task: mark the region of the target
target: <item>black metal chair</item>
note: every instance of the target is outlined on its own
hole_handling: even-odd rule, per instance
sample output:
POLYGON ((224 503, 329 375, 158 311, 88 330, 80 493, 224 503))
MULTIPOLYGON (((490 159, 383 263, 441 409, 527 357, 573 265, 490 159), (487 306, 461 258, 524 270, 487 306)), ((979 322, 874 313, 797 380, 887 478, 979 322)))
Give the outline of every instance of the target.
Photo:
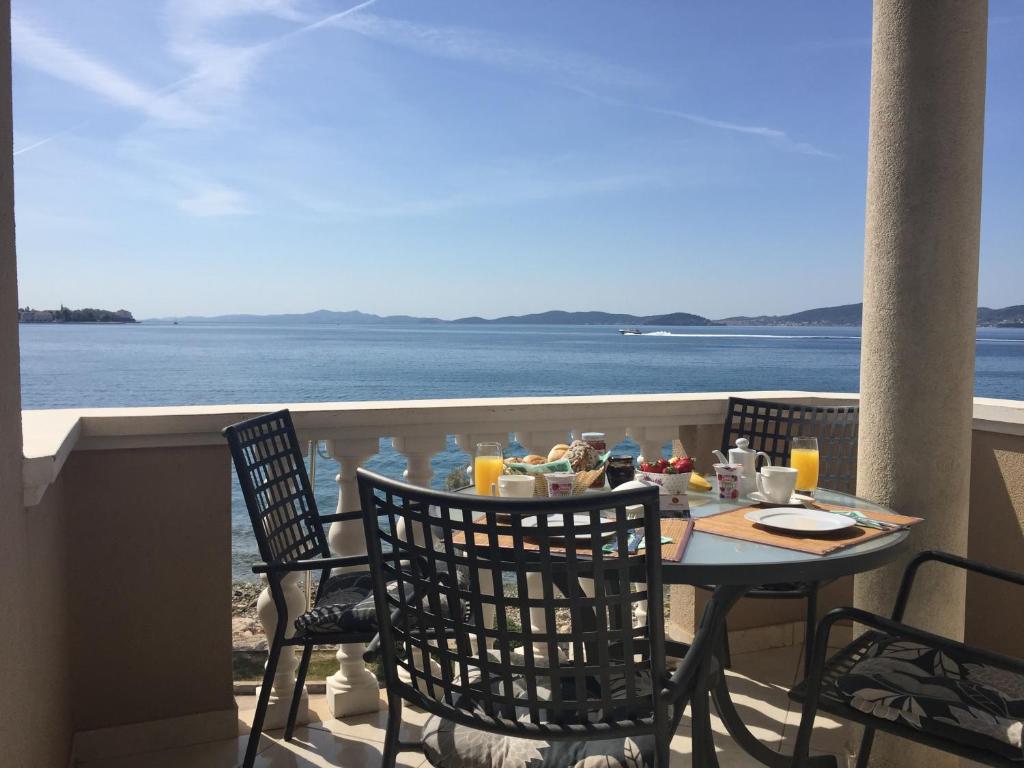
POLYGON ((699 631, 692 648, 664 639, 660 546, 630 554, 630 533, 641 530, 647 541, 661 541, 657 489, 552 499, 504 499, 431 491, 358 470, 358 479, 380 625, 380 648, 390 707, 382 765, 393 768, 399 749, 423 751, 434 767, 499 768, 501 754, 546 766, 576 765, 586 758, 612 756, 622 765, 668 765, 669 744, 693 686, 701 651, 709 647, 711 636, 699 631), (399 742, 403 700, 432 714, 418 742, 399 742), (633 618, 634 605, 648 600, 648 621, 640 626, 633 618), (671 676, 666 669, 665 649, 684 660, 671 676), (531 610, 543 612, 543 629, 531 627, 531 610), (644 516, 629 518, 626 505, 643 504, 644 516), (585 594, 579 579, 593 579, 594 596, 585 594))
POLYGON ((362 519, 361 511, 320 516, 289 411, 283 410, 226 427, 224 431, 263 562, 253 565, 253 573, 265 574, 278 617, 244 759, 243 768, 251 768, 255 759, 281 650, 295 646, 303 648, 284 737, 290 742, 313 645, 368 642, 377 634, 377 623, 367 556, 336 557, 330 553, 323 525, 337 521, 362 519), (308 579, 319 570, 315 607, 296 618, 290 633, 282 580, 288 573, 305 572, 308 579), (361 566, 363 570, 330 576, 332 568, 361 566))
MULTIPOLYGON (((739 437, 747 437, 751 449, 767 453, 775 465, 788 465, 790 438, 798 436, 817 436, 819 449, 819 487, 847 493, 855 492, 859 406, 818 406, 729 397, 723 431, 721 452, 726 453, 739 437)), ((807 670, 813 645, 820 583, 769 584, 749 591, 745 597, 757 599, 806 599, 804 666, 807 670)), ((723 635, 725 646, 724 654, 728 663, 727 630, 723 635)))
POLYGON ((876 729, 987 765, 1024 766, 1024 660, 977 648, 907 625, 902 621, 918 569, 925 563, 934 562, 1024 586, 1024 575, 943 552, 927 551, 917 556, 906 568, 890 619, 856 608, 838 608, 828 613, 818 625, 814 656, 808 678, 792 690, 789 695, 804 706, 794 754, 794 766, 806 763, 815 714, 819 709, 865 726, 857 759, 857 768, 866 768, 876 729), (868 627, 867 631, 826 661, 827 640, 835 622, 848 619, 868 627))

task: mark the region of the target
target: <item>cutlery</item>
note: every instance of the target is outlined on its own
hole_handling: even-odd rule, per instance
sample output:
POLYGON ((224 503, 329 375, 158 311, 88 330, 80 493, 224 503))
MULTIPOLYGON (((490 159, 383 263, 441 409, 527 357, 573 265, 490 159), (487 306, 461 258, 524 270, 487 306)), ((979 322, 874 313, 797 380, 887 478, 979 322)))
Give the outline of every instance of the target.
POLYGON ((805 508, 810 509, 829 512, 854 519, 859 526, 888 531, 902 530, 904 526, 897 524, 878 520, 868 517, 862 513, 855 510, 829 510, 816 505, 813 501, 800 501, 805 508))
POLYGON ((861 526, 882 530, 893 531, 902 529, 904 526, 897 524, 878 520, 868 517, 862 513, 854 510, 847 510, 843 511, 831 510, 835 513, 854 519, 861 526))

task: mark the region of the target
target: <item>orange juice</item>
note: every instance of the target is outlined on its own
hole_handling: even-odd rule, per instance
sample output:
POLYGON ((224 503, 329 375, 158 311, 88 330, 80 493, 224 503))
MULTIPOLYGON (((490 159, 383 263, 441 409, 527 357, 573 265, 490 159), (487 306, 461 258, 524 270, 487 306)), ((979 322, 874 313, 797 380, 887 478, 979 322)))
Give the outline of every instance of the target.
POLYGON ((478 495, 487 496, 492 495, 491 484, 496 484, 503 471, 504 466, 502 456, 476 456, 474 462, 474 476, 475 488, 478 495))
POLYGON ((801 448, 793 448, 790 454, 790 466, 798 471, 796 489, 803 491, 812 490, 818 486, 819 464, 819 452, 813 449, 801 448))

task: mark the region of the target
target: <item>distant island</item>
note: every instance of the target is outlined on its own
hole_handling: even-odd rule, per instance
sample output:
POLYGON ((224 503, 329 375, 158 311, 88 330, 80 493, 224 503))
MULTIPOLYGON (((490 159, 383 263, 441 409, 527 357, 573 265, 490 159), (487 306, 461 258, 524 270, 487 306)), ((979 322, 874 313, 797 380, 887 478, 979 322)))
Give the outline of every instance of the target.
MULTIPOLYGON (((321 310, 305 313, 268 315, 238 314, 207 317, 193 316, 155 318, 155 322, 171 322, 256 323, 263 322, 317 324, 434 324, 441 325, 466 324, 566 325, 656 326, 861 326, 863 304, 858 303, 831 307, 818 308, 787 315, 736 316, 714 320, 699 315, 681 312, 643 316, 595 311, 553 311, 521 315, 512 315, 489 319, 475 316, 448 320, 438 318, 401 315, 382 316, 358 311, 341 311, 321 310)), ((1024 327, 1024 304, 998 309, 978 307, 978 327, 1024 327)))
POLYGON ((112 311, 92 308, 70 309, 62 305, 59 309, 51 310, 38 310, 27 307, 18 309, 18 319, 20 323, 134 323, 138 322, 128 310, 122 309, 112 311))

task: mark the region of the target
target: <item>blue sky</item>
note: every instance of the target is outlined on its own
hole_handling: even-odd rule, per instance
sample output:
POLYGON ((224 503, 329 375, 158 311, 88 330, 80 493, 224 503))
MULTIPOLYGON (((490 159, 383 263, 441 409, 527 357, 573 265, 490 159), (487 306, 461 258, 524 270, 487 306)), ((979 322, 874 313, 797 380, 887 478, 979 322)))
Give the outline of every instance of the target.
MULTIPOLYGON (((785 312, 860 300, 870 64, 870 2, 655 2, 447 0, 149 0, 13 0, 17 233, 21 304, 130 308, 138 317, 236 312, 298 312, 322 308, 449 317, 585 309, 646 313, 686 311, 712 316, 785 312)), ((1024 241, 1024 44, 1024 0, 991 0, 980 301, 992 307, 1024 302, 1020 265, 1024 241)))

